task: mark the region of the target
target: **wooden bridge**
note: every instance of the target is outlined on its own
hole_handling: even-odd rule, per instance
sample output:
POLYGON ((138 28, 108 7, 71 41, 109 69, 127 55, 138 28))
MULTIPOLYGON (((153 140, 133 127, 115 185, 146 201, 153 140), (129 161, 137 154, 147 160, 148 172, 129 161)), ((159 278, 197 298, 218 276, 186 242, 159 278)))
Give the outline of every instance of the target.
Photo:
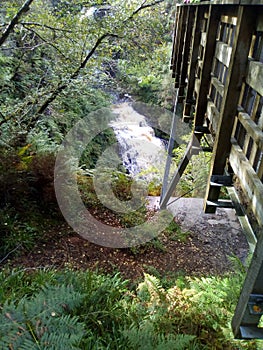
MULTIPOLYGON (((168 164, 160 203, 162 209, 166 206, 191 156, 200 150, 200 140, 207 134, 212 141, 212 159, 204 206, 205 213, 214 213, 218 206, 232 206, 233 202, 219 199, 222 186, 234 186, 237 181, 242 191, 242 200, 251 210, 259 228, 255 241, 255 250, 232 322, 234 335, 238 338, 263 338, 263 328, 259 325, 263 311, 263 150, 263 1, 252 0, 216 1, 202 3, 177 5, 174 40, 171 66, 178 96, 178 102, 183 104, 183 117, 186 122, 193 121, 193 137, 181 162, 170 183, 167 183, 171 155, 168 154, 168 164)), ((170 149, 172 148, 173 126, 171 130, 170 149)))

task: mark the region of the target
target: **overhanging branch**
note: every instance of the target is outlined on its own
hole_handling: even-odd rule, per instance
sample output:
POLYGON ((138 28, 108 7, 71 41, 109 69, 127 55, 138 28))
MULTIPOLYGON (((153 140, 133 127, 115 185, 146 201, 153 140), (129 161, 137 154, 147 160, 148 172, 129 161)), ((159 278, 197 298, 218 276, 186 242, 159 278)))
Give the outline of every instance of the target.
POLYGON ((22 6, 13 18, 7 27, 2 34, 0 38, 0 46, 4 45, 3 44, 7 39, 10 34, 13 30, 15 26, 18 22, 21 16, 29 10, 31 3, 35 0, 27 0, 22 6))
POLYGON ((67 83, 63 83, 59 85, 56 89, 46 101, 40 107, 37 112, 37 115, 43 113, 47 108, 57 97, 61 92, 67 88, 69 83, 75 80, 78 76, 81 70, 84 69, 88 62, 94 54, 97 49, 106 38, 111 37, 117 37, 119 36, 114 34, 108 33, 106 33, 99 37, 93 47, 88 54, 81 63, 77 69, 73 72, 69 78, 67 83))
POLYGON ((155 6, 165 1, 163 0, 158 0, 147 4, 146 1, 142 1, 144 2, 135 10, 133 12, 128 18, 126 21, 131 19, 141 11, 147 8, 150 8, 155 6))
POLYGON ((50 30, 55 31, 70 33, 72 33, 72 31, 67 29, 61 28, 56 27, 45 24, 40 23, 36 22, 23 22, 25 21, 19 23, 24 26, 32 26, 50 29, 50 30))

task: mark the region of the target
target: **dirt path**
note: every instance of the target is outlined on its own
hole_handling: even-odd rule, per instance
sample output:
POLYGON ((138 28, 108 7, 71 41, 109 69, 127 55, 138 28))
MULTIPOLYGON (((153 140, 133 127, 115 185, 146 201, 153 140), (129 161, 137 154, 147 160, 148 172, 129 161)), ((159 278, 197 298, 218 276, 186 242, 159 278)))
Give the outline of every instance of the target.
MULTIPOLYGON (((218 209, 217 214, 203 214, 202 209, 202 199, 180 199, 171 205, 175 218, 175 222, 181 225, 182 229, 177 232, 167 232, 161 235, 157 241, 132 249, 116 249, 101 247, 86 241, 75 233, 64 222, 48 229, 43 234, 32 251, 6 262, 10 267, 28 268, 51 267, 59 268, 70 267, 76 269, 90 269, 110 273, 120 272, 123 277, 134 281, 140 279, 144 272, 157 273, 161 276, 173 277, 180 274, 191 275, 202 275, 221 274, 232 269, 229 256, 235 256, 244 262, 248 252, 248 245, 234 212, 232 209, 218 209)), ((156 198, 152 198, 151 207, 157 205, 156 198)))

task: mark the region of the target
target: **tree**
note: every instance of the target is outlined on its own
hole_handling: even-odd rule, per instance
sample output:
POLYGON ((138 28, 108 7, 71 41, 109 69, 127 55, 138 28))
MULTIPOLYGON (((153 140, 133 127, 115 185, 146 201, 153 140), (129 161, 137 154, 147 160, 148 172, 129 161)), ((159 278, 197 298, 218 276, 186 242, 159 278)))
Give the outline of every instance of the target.
POLYGON ((11 139, 19 133, 25 135, 14 144, 23 144, 28 132, 40 122, 52 118, 54 114, 54 102, 63 92, 64 96, 76 85, 84 85, 90 89, 98 84, 98 77, 105 75, 104 63, 118 55, 124 57, 140 54, 142 59, 153 52, 153 46, 158 46, 162 42, 165 31, 165 22, 161 20, 160 15, 165 12, 166 3, 162 0, 111 1, 108 12, 102 17, 94 17, 89 10, 93 7, 99 7, 103 5, 103 1, 93 1, 75 0, 71 2, 64 0, 51 1, 37 0, 27 0, 22 6, 20 1, 16 0, 10 5, 6 0, 1 11, 1 16, 4 20, 0 37, 1 48, 0 55, 0 61, 2 65, 0 72, 1 89, 0 94, 0 123, 2 134, 6 136, 6 141, 11 139))

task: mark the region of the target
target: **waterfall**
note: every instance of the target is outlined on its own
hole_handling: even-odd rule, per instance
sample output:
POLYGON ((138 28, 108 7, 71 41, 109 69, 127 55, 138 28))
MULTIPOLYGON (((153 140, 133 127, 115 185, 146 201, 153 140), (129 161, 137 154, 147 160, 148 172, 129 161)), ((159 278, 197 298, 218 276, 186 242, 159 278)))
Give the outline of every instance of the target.
POLYGON ((148 180, 156 177, 156 173, 160 172, 158 176, 162 176, 166 157, 165 152, 165 147, 163 143, 159 138, 155 137, 154 130, 148 125, 144 116, 136 112, 129 103, 122 103, 118 105, 115 105, 112 110, 117 116, 116 120, 110 124, 114 131, 118 141, 120 154, 123 164, 131 176, 134 177, 148 180))

